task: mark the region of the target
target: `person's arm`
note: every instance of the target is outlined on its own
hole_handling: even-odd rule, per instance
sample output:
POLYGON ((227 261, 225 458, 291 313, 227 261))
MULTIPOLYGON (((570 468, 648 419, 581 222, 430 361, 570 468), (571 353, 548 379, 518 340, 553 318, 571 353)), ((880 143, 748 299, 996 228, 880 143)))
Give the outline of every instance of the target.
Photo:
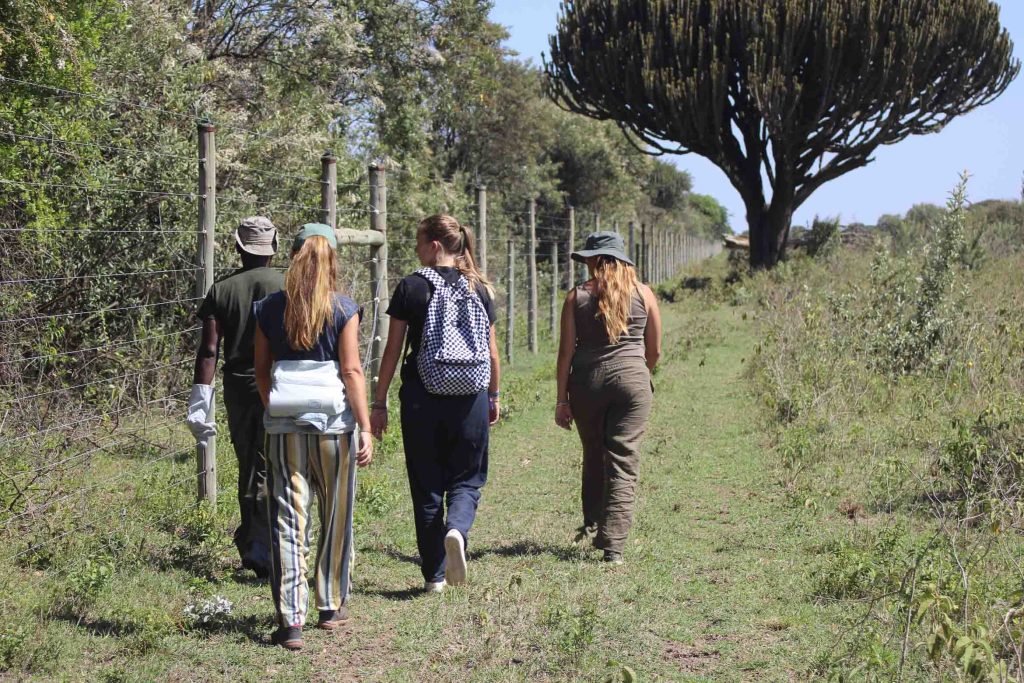
POLYGON ((573 289, 567 295, 563 304, 560 321, 560 332, 556 371, 556 397, 555 420, 556 424, 565 429, 570 429, 573 417, 569 402, 568 384, 572 359, 575 349, 576 335, 574 310, 575 312, 576 293, 573 289))
POLYGON ((371 414, 371 429, 374 436, 378 438, 382 437, 387 428, 388 422, 388 415, 386 405, 389 388, 399 362, 407 330, 407 322, 393 317, 389 321, 388 337, 381 360, 371 414))
POLYGON ((273 360, 268 341, 257 323, 254 338, 254 367, 256 383, 261 401, 266 409, 269 405, 269 396, 271 384, 271 369, 273 360))
MULTIPOLYGON (((365 377, 359 355, 359 317, 354 315, 344 325, 338 340, 338 358, 340 366, 341 378, 344 384, 348 401, 360 430, 367 435, 370 431, 370 425, 365 382, 365 377)), ((371 438, 360 439, 356 460, 359 466, 366 466, 371 462, 373 453, 373 442, 371 438)))
POLYGON ((489 424, 493 425, 497 423, 500 417, 500 365, 496 334, 495 326, 492 322, 490 326, 489 341, 490 365, 490 380, 488 389, 489 401, 489 424))
POLYGON ((201 339, 196 356, 193 379, 193 384, 212 385, 214 380, 221 336, 221 328, 215 317, 211 315, 203 319, 201 339))
POLYGON ((648 314, 647 322, 644 333, 645 354, 646 364, 649 370, 653 372, 660 358, 662 343, 662 324, 656 295, 645 285, 641 285, 644 299, 648 314))
POLYGON ((216 369, 220 339, 220 328, 214 315, 207 315, 202 318, 202 332, 200 344, 197 350, 192 385, 187 405, 186 424, 199 445, 206 447, 210 438, 216 434, 216 424, 214 416, 214 394, 213 383, 216 369))

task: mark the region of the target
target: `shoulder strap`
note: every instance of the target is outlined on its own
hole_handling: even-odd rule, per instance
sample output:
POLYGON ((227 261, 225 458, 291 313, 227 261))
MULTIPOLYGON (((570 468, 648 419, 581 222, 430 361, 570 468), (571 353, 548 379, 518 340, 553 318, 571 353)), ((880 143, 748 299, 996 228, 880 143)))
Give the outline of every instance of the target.
POLYGON ((447 283, 433 268, 425 267, 415 271, 415 274, 419 275, 425 279, 436 288, 447 285, 447 283))

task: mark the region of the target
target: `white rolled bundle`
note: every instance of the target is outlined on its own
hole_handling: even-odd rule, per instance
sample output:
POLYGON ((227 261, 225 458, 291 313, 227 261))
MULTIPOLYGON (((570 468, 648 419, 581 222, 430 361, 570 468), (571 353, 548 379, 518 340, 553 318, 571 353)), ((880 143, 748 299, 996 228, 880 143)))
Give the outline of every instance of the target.
POLYGON ((338 415, 346 411, 347 403, 344 386, 340 377, 338 361, 321 361, 299 360, 297 361, 279 361, 275 363, 272 372, 272 381, 269 399, 268 414, 273 417, 296 417, 313 413, 329 416, 338 415))

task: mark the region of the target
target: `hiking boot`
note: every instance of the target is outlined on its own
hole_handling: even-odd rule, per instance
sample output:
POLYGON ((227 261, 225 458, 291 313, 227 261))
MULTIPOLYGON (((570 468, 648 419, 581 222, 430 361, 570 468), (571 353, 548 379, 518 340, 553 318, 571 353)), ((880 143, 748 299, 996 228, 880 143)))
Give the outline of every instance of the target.
POLYGON ((444 543, 447 559, 445 573, 445 579, 447 584, 455 586, 464 584, 467 576, 467 564, 465 554, 465 543, 461 532, 456 529, 452 529, 447 532, 444 543))
POLYGON ((271 636, 271 642, 276 645, 279 645, 288 650, 293 651, 301 650, 303 646, 302 631, 301 627, 293 626, 286 627, 282 626, 277 629, 271 636))
POLYGON ((336 610, 320 610, 317 627, 326 630, 334 630, 345 624, 349 618, 347 607, 343 606, 336 610))
POLYGON ((621 553, 605 550, 602 558, 604 562, 616 566, 624 565, 624 560, 621 553))
POLYGON ((443 580, 435 582, 426 581, 423 589, 425 593, 439 593, 443 592, 446 586, 446 582, 443 580))

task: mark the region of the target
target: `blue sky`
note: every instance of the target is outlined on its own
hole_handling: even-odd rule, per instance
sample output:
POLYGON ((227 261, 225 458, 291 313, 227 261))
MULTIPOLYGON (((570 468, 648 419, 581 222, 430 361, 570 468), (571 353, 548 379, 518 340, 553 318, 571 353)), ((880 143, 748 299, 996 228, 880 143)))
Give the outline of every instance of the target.
MULTIPOLYGON (((955 120, 938 134, 911 137, 896 145, 879 148, 873 163, 823 186, 798 211, 794 221, 799 224, 807 223, 816 215, 829 216, 838 215, 844 223, 857 221, 873 224, 878 216, 887 213, 903 213, 914 204, 924 202, 942 204, 963 170, 971 173, 970 198, 975 201, 991 198, 1019 199, 1024 178, 1024 78, 1023 74, 993 103, 955 120)), ((491 18, 508 28, 511 35, 506 45, 539 66, 541 53, 548 51, 547 36, 554 32, 560 3, 556 0, 496 0, 491 18)), ((742 202, 721 171, 711 163, 695 155, 670 157, 673 162, 693 175, 695 191, 713 195, 728 208, 733 229, 741 232, 746 229, 742 202)), ((1024 0, 999 0, 1002 22, 1014 40, 1017 59, 1024 57, 1024 0)))

